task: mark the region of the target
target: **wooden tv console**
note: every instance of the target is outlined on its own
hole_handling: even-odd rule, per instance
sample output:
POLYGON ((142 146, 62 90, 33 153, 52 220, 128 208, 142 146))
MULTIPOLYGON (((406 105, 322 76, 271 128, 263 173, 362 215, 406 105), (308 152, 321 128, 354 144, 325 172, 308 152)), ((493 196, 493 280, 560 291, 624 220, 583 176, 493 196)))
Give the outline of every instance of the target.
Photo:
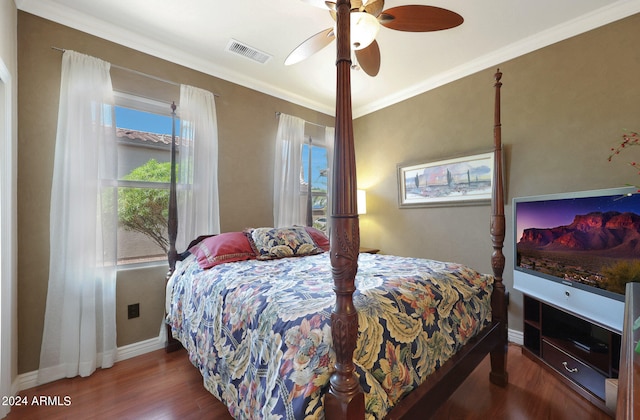
POLYGON ((524 337, 523 354, 540 363, 552 372, 572 389, 609 414, 614 415, 605 405, 605 379, 618 377, 621 342, 621 335, 543 302, 530 296, 524 295, 524 337))

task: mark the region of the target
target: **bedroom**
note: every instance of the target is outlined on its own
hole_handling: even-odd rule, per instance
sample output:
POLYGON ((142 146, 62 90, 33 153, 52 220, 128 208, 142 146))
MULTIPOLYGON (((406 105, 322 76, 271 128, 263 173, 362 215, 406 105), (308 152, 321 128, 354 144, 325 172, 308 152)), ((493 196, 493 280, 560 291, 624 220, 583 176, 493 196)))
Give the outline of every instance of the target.
MULTIPOLYGON (((221 183, 221 197, 227 197, 221 210, 222 230, 239 230, 248 225, 271 225, 270 186, 255 184, 255 179, 268 179, 270 161, 261 156, 271 156, 277 122, 274 112, 294 114, 310 122, 331 125, 333 120, 328 115, 145 55, 23 12, 17 12, 17 21, 18 113, 17 204, 18 208, 17 297, 16 364, 12 381, 37 369, 44 311, 47 267, 32 261, 48 261, 48 202, 53 151, 60 54, 50 49, 52 45, 82 51, 125 66, 207 88, 219 94, 218 114, 221 143, 222 164, 230 173, 235 162, 242 161, 254 171, 237 174, 221 183), (248 195, 267 205, 249 206, 248 195), (238 194, 239 186, 253 185, 255 189, 238 194)), ((637 100, 640 90, 637 77, 640 61, 634 42, 640 30, 640 17, 636 15, 500 64, 505 74, 503 96, 503 137, 506 148, 506 180, 508 200, 515 196, 610 187, 633 182, 635 174, 622 163, 607 163, 608 153, 624 129, 637 129, 637 100)), ((492 96, 491 83, 493 67, 392 106, 357 118, 354 123, 359 183, 368 191, 368 214, 361 218, 362 245, 380 248, 384 253, 429 257, 463 262, 489 272, 487 253, 490 242, 484 229, 490 214, 487 206, 398 210, 396 164, 417 159, 435 160, 485 149, 491 146, 491 106, 492 96), (389 147, 388 138, 403 138, 402 147, 389 147), (426 235, 415 235, 416 226, 428 228, 426 235)), ((155 338, 162 309, 164 266, 150 272, 124 271, 118 280, 118 347, 122 347, 155 338), (127 322, 126 305, 140 301, 141 318, 127 322)), ((522 324, 521 294, 511 291, 510 328, 516 340, 522 324)), ((510 288, 510 250, 508 230, 505 250, 507 254, 506 285, 510 288)))

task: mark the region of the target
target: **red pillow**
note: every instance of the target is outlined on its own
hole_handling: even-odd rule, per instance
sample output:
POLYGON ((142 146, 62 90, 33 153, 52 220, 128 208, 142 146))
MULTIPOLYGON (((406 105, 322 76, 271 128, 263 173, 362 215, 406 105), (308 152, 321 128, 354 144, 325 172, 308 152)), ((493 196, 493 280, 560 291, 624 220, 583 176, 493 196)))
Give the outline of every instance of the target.
POLYGON ((223 263, 240 261, 252 259, 256 257, 248 240, 244 233, 240 232, 228 232, 206 238, 188 250, 196 256, 198 264, 203 270, 223 263))
POLYGON ((317 246, 325 251, 330 251, 330 245, 329 238, 325 234, 325 233, 313 227, 305 226, 305 229, 313 239, 317 246))

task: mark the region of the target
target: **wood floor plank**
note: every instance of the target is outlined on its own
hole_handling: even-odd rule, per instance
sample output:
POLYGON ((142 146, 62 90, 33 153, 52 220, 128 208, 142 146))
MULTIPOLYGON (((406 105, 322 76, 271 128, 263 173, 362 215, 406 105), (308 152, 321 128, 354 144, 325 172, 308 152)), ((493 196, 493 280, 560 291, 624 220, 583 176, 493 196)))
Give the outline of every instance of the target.
MULTIPOLYGON (((230 416, 225 406, 217 400, 204 388, 200 374, 191 364, 184 350, 168 354, 161 350, 117 363, 110 369, 99 370, 90 377, 65 379, 23 391, 19 395, 28 398, 29 406, 14 406, 6 420, 72 420, 94 419, 169 420, 180 419, 193 420, 204 419, 231 420, 230 416), (69 397, 71 404, 67 406, 32 405, 31 401, 40 397, 59 397, 64 404, 64 397, 69 397)), ((489 383, 489 361, 487 357, 436 414, 435 419, 480 420, 498 419, 611 420, 608 415, 572 391, 539 365, 521 354, 521 347, 510 344, 508 358, 509 384, 505 389, 489 383)))
POLYGON ((488 382, 490 368, 489 357, 485 359, 440 409, 436 413, 434 418, 439 419, 473 420, 506 419, 523 419, 576 420, 611 420, 610 416, 568 388, 553 375, 536 363, 522 354, 520 346, 509 344, 507 368, 509 375, 509 384, 505 389, 488 382))

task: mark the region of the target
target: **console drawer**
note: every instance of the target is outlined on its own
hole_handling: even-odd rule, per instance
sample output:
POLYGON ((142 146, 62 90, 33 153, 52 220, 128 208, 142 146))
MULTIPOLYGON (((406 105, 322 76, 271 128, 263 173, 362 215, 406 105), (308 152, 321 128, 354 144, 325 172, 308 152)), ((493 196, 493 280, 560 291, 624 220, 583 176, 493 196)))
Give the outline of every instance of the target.
POLYGON ((594 369, 590 367, 561 349, 543 339, 542 348, 542 356, 543 360, 557 371, 574 382, 582 386, 603 400, 605 399, 605 384, 606 376, 594 369))

